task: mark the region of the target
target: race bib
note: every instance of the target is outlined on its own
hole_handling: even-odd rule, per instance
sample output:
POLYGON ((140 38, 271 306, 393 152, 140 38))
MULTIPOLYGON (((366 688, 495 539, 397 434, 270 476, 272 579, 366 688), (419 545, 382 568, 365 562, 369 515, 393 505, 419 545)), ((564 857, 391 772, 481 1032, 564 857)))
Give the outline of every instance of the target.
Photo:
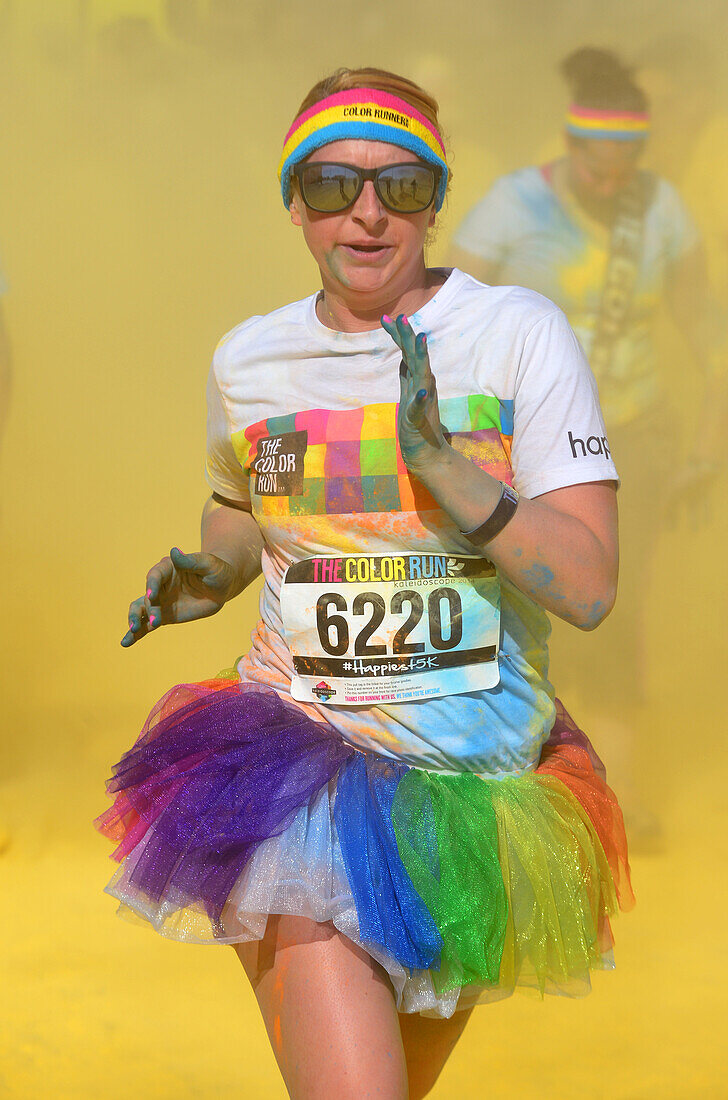
POLYGON ((335 705, 371 705, 409 701, 493 688, 499 681, 498 654, 500 635, 500 587, 493 563, 482 557, 404 554, 389 556, 314 557, 291 565, 284 574, 280 598, 285 634, 293 659, 292 697, 297 700, 335 705))

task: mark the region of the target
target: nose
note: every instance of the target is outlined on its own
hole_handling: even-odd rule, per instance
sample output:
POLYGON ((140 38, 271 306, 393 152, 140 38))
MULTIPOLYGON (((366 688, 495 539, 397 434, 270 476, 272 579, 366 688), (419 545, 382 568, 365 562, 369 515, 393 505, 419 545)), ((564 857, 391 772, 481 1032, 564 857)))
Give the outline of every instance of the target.
POLYGON ((361 192, 352 208, 352 218, 370 232, 386 218, 386 211, 375 190, 373 181, 366 179, 361 192))
POLYGON ((598 193, 605 198, 612 198, 623 188, 624 184, 623 180, 620 178, 611 178, 601 182, 598 186, 598 193))
POLYGON ((603 198, 612 198, 620 192, 630 182, 633 172, 625 168, 625 170, 617 170, 604 176, 595 182, 595 191, 603 198))

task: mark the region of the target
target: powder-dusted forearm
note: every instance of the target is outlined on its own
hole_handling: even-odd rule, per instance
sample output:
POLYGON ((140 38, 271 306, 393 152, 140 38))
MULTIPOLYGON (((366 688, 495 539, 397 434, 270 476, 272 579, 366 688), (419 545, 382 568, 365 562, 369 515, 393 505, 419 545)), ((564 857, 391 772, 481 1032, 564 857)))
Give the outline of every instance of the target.
POLYGON ((201 549, 227 562, 235 570, 237 581, 227 600, 232 599, 245 589, 261 573, 261 556, 263 545, 263 538, 257 523, 249 512, 218 501, 210 497, 204 506, 201 524, 201 549))
MULTIPOLYGON (((616 594, 618 565, 616 495, 613 482, 599 482, 566 487, 532 500, 521 497, 516 513, 504 529, 481 550, 518 588, 547 610, 583 629, 594 629, 611 610, 616 594)), ((447 445, 441 449, 438 459, 418 475, 438 503, 462 531, 472 531, 480 525, 498 504, 502 483, 447 445)))

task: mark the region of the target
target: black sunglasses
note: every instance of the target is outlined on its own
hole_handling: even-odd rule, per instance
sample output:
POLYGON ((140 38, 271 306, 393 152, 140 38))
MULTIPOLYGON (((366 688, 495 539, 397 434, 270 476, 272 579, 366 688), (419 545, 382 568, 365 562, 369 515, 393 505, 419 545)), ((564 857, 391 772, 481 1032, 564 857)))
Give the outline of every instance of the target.
POLYGON ((361 193, 365 181, 372 180, 376 194, 385 207, 397 213, 414 213, 424 211, 433 202, 441 170, 421 162, 393 164, 374 169, 363 169, 353 165, 334 163, 313 162, 296 164, 291 171, 298 181, 301 195, 306 206, 315 211, 325 213, 342 211, 355 202, 361 193))

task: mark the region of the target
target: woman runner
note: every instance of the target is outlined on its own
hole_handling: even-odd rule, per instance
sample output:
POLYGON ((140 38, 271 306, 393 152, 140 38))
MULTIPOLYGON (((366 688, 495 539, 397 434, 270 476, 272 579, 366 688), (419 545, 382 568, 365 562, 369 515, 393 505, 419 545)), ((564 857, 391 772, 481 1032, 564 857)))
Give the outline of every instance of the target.
POLYGON ((589 631, 610 611, 617 585, 616 472, 606 448, 572 459, 568 434, 606 440, 594 383, 565 317, 551 302, 526 289, 485 287, 460 271, 426 268, 423 248, 446 195, 449 172, 434 99, 406 79, 375 69, 341 70, 316 85, 301 105, 285 141, 279 171, 283 200, 321 271, 322 291, 234 328, 215 352, 208 389, 208 483, 200 552, 171 551, 147 575, 145 594, 130 605, 126 647, 165 625, 214 614, 263 572, 261 614, 247 654, 217 678, 174 688, 156 707, 108 785, 115 802, 97 824, 117 845, 118 871, 107 889, 122 905, 172 939, 233 945, 251 981, 286 1087, 292 1097, 419 1097, 428 1094, 476 1003, 509 995, 517 985, 574 995, 588 991, 590 969, 612 966, 609 917, 632 900, 621 815, 596 753, 557 701, 547 677, 547 610, 589 631))
MULTIPOLYGON (((641 168, 651 126, 647 97, 623 62, 610 52, 584 47, 567 56, 561 67, 572 94, 565 122, 565 154, 543 165, 526 167, 497 180, 456 230, 450 261, 488 284, 518 284, 546 295, 562 308, 584 347, 597 381, 611 449, 621 473, 620 514, 622 545, 619 604, 615 614, 593 645, 579 645, 578 636, 556 626, 553 653, 568 679, 566 687, 581 694, 588 684, 588 703, 613 748, 612 768, 618 763, 622 784, 639 772, 633 759, 636 728, 645 721, 647 612, 654 555, 667 515, 683 497, 694 515, 707 503, 709 484, 722 465, 726 352, 725 327, 709 300, 703 252, 697 230, 676 189, 667 180, 641 168), (656 325, 665 304, 683 336, 680 376, 672 384, 657 349, 656 325), (680 406, 672 406, 671 390, 679 395, 680 406), (691 415, 683 412, 688 393, 691 415)), ((646 846, 659 841, 659 824, 634 792, 624 791, 631 836, 646 846)), ((601 445, 573 431, 570 438, 573 455, 601 445)))

